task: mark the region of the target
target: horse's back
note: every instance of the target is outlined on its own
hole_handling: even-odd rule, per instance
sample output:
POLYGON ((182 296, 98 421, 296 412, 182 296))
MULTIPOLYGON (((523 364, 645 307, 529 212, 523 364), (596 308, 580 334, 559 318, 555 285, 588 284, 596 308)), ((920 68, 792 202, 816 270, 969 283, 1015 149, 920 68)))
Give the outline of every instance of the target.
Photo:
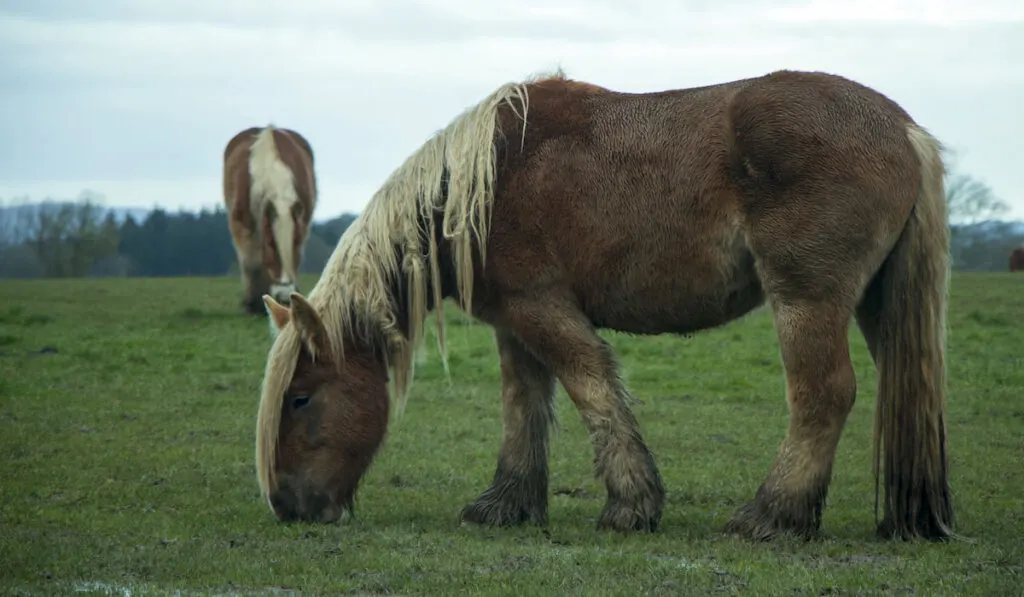
POLYGON ((291 170, 298 200, 302 202, 311 210, 316 198, 316 181, 314 167, 314 156, 312 148, 308 141, 300 134, 294 130, 283 128, 276 128, 273 132, 279 159, 291 170))
MULTIPOLYGON (((280 127, 273 127, 274 143, 279 156, 291 170, 305 172, 311 168, 314 162, 314 153, 310 143, 304 136, 292 129, 280 127)), ((242 130, 231 137, 224 147, 223 156, 225 170, 244 164, 247 168, 252 146, 257 135, 267 128, 254 126, 242 130)))
POLYGON ((285 128, 275 128, 275 142, 280 145, 282 137, 286 138, 288 142, 294 143, 299 151, 303 156, 304 160, 308 161, 310 164, 314 163, 314 152, 310 143, 303 135, 293 129, 285 128))
MULTIPOLYGON (((311 211, 316 202, 317 188, 314 166, 314 153, 309 141, 297 131, 282 127, 274 127, 272 131, 276 157, 291 171, 298 199, 311 211)), ((250 165, 253 145, 257 136, 268 128, 253 126, 238 132, 227 143, 224 148, 223 181, 225 203, 230 210, 236 205, 243 210, 249 209, 251 180, 250 165)), ((249 217, 239 214, 240 218, 245 219, 249 217)))

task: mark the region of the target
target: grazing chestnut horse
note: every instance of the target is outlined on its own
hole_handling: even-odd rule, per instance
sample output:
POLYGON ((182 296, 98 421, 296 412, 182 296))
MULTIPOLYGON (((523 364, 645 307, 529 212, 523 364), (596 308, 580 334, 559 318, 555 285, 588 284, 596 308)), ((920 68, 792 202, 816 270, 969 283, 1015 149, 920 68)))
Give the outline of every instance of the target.
POLYGON ((1024 271, 1024 245, 1021 245, 1013 250, 1009 258, 1009 272, 1024 271))
MULTIPOLYGON (((786 71, 700 88, 633 94, 568 79, 562 74, 503 85, 431 138, 388 178, 340 241, 309 299, 294 292, 290 308, 264 296, 276 336, 267 360, 257 424, 256 459, 260 488, 279 520, 333 521, 352 509, 355 491, 384 437, 389 415, 389 378, 401 410, 427 315, 449 297, 494 330, 500 359, 503 434, 492 484, 461 512, 462 520, 492 525, 547 524, 548 446, 556 379, 566 390, 591 434, 597 474, 608 490, 598 528, 651 531, 658 527, 666 497, 662 477, 640 433, 613 351, 597 332, 600 327, 636 334, 684 334, 725 324, 768 302, 774 315, 786 377, 790 425, 770 470, 751 502, 735 512, 725 531, 758 540, 788 532, 809 537, 818 531, 838 443, 857 390, 848 344, 848 325, 854 315, 876 364, 879 378, 875 436, 876 469, 884 487, 882 536, 944 538, 953 535, 944 409, 948 234, 940 144, 890 98, 854 82, 828 74, 786 71)), ((443 314, 437 313, 438 339, 444 357, 443 314)))
POLYGON ((224 151, 223 190, 230 228, 244 287, 243 307, 252 314, 266 314, 261 296, 268 292, 279 301, 288 303, 291 292, 296 291, 303 251, 317 201, 317 190, 312 149, 307 140, 297 132, 269 125, 263 128, 251 127, 236 134, 228 143, 224 151))

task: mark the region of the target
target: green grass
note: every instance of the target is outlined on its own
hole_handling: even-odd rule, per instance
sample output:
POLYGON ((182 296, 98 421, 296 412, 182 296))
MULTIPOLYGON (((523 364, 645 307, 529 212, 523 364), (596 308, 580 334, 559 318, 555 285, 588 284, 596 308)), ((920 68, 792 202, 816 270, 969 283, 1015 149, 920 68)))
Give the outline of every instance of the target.
POLYGON ((643 403, 633 407, 670 492, 662 525, 657 534, 625 536, 593 529, 605 495, 591 473, 592 452, 579 417, 561 389, 557 398, 559 422, 552 446, 549 528, 493 529, 458 526, 457 512, 490 482, 501 433, 498 365, 490 329, 449 316, 450 385, 445 379, 432 344, 417 376, 404 418, 393 420, 387 443, 359 492, 356 520, 332 526, 279 525, 259 499, 253 468, 253 438, 259 386, 268 345, 266 320, 247 318, 236 311, 238 279, 17 281, 0 282, 0 589, 9 594, 55 594, 132 587, 148 592, 267 594, 285 589, 332 594, 480 594, 1021 595, 1024 578, 1024 275, 956 274, 951 309, 949 435, 958 529, 976 541, 941 545, 885 542, 874 539, 871 443, 875 375, 862 338, 850 332, 860 392, 839 448, 821 541, 754 544, 723 536, 720 528, 736 508, 754 495, 787 428, 784 381, 771 319, 763 309, 732 325, 690 338, 634 338, 607 333, 621 357, 625 379, 643 403))

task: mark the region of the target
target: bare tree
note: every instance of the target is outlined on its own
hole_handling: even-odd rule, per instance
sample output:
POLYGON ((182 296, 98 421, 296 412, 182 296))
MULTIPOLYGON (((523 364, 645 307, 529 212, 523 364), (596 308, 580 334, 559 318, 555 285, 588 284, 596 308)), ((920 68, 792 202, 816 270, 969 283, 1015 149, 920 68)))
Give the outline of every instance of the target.
POLYGON ((966 174, 958 174, 949 176, 946 182, 946 191, 950 222, 959 225, 971 225, 998 219, 1009 211, 1008 205, 996 197, 988 185, 966 174))

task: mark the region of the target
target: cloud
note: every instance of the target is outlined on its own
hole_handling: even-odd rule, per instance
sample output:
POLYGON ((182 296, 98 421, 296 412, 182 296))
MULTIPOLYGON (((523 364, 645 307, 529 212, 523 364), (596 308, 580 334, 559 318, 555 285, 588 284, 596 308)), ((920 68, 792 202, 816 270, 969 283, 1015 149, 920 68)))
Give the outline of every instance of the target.
POLYGON ((170 3, 147 1, 94 3, 19 2, 0 23, 4 45, 11 47, 3 67, 26 74, 50 73, 102 85, 117 80, 239 83, 270 75, 299 83, 314 77, 333 79, 360 74, 495 83, 495 72, 516 77, 558 61, 611 70, 692 71, 696 66, 735 70, 748 63, 750 73, 771 70, 781 64, 857 63, 862 70, 889 71, 917 60, 922 68, 951 68, 967 76, 975 71, 963 60, 965 43, 970 42, 972 62, 981 54, 998 64, 1011 65, 1014 60, 1006 48, 1024 45, 1019 39, 1024 6, 957 5, 947 2, 927 10, 875 0, 863 0, 871 6, 818 2, 766 6, 750 1, 737 5, 707 4, 700 10, 672 9, 668 2, 524 2, 479 3, 473 0, 431 0, 424 2, 243 2, 208 3, 190 0, 170 3), (925 55, 931 64, 920 64, 925 55))
MULTIPOLYGON (((241 128, 270 121, 301 130, 315 145, 322 174, 346 200, 325 199, 328 210, 359 209, 368 197, 352 199, 357 189, 373 188, 434 130, 500 83, 561 65, 570 75, 620 90, 639 92, 710 84, 786 68, 825 70, 849 76, 887 93, 962 153, 962 166, 983 178, 1010 201, 1019 196, 1024 216, 1024 186, 1016 180, 1015 140, 1024 135, 1024 123, 1007 117, 1024 94, 1024 4, 1013 2, 894 1, 824 2, 701 1, 524 0, 484 3, 473 0, 376 1, 280 0, 107 0, 101 3, 70 0, 8 0, 0 10, 0 115, 0 136, 18 143, 0 148, 0 181, 153 180, 149 197, 164 196, 174 180, 207 181, 202 193, 208 205, 217 201, 221 150, 228 137, 241 128)), ((133 192, 147 194, 141 181, 133 192)))

